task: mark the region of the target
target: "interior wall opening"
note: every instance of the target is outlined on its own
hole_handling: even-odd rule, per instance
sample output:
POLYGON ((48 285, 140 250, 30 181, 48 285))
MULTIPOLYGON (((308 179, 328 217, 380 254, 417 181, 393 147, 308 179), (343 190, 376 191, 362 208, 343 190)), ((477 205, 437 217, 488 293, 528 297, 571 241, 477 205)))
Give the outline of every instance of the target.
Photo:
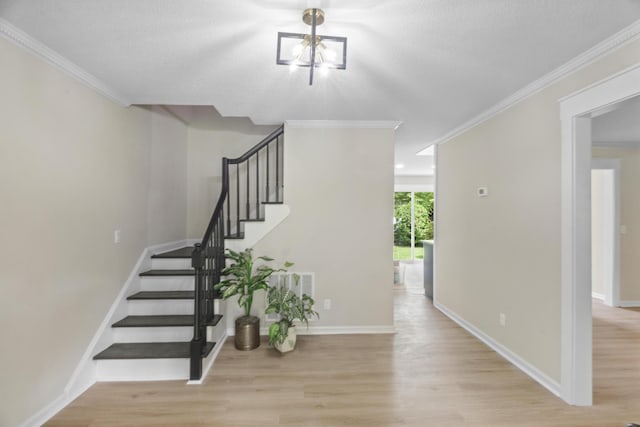
POLYGON ((574 405, 593 405, 593 341, 591 272, 591 173, 592 151, 592 120, 604 111, 640 95, 640 63, 631 67, 560 100, 560 108, 562 128, 561 173, 562 202, 561 290, 561 396, 567 402, 574 405))

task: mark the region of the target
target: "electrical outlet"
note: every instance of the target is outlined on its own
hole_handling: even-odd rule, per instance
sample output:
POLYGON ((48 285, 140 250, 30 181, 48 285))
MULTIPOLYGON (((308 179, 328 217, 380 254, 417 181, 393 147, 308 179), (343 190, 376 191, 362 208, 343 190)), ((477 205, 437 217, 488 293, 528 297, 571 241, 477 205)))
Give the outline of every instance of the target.
POLYGON ((329 298, 325 299, 324 300, 324 310, 331 310, 331 303, 332 303, 331 299, 327 299, 329 298))
POLYGON ((121 241, 121 230, 115 230, 114 233, 114 242, 115 244, 119 244, 121 241))
POLYGON ((506 325, 506 314, 502 313, 500 313, 499 316, 499 322, 502 327, 505 327, 506 325))

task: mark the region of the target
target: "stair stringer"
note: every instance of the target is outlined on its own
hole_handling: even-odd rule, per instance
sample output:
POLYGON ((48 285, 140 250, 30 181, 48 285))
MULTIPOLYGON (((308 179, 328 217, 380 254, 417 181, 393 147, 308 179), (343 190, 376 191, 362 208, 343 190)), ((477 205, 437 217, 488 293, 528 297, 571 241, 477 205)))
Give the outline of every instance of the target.
POLYGON ((268 204, 264 206, 265 208, 265 217, 264 221, 244 222, 244 239, 225 239, 225 248, 235 251, 240 251, 252 247, 267 235, 290 214, 290 209, 288 205, 280 204, 268 204))

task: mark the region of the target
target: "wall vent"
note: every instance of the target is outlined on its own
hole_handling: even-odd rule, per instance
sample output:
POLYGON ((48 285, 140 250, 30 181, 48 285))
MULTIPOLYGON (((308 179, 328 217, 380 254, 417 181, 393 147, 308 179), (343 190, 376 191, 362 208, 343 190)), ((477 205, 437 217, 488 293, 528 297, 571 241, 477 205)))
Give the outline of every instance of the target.
MULTIPOLYGON (((286 272, 287 273, 280 272, 282 273, 275 273, 269 278, 270 286, 283 285, 294 291, 299 296, 306 294, 315 299, 314 273, 286 272), (296 274, 299 278, 299 280, 295 280, 296 274)), ((279 320, 278 314, 273 313, 264 315, 267 322, 274 322, 279 320)))

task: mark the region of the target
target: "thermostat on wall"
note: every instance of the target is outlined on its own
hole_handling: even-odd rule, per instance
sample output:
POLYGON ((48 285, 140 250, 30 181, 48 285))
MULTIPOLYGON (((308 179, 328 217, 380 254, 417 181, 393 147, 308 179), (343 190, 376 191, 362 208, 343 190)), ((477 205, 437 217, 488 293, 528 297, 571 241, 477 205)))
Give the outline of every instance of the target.
POLYGON ((488 187, 478 187, 477 189, 477 193, 478 197, 484 197, 488 196, 488 187))

